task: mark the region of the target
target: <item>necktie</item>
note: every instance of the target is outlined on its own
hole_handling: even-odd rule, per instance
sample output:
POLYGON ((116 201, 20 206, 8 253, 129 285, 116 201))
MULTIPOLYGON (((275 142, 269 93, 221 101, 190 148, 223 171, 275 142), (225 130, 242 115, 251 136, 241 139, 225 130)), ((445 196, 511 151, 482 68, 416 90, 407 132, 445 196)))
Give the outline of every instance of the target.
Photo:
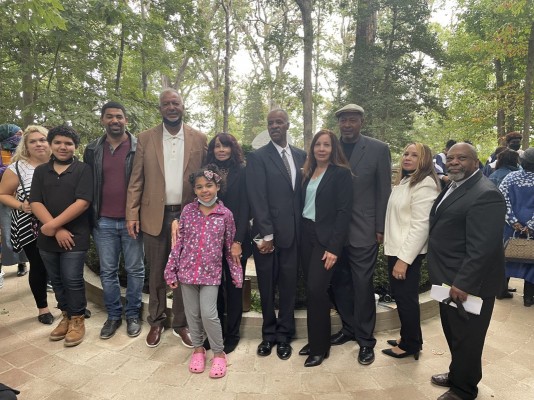
POLYGON ((291 169, 290 167, 288 159, 286 155, 286 151, 284 148, 281 153, 282 155, 282 160, 284 164, 288 174, 288 175, 291 181, 292 179, 291 169))

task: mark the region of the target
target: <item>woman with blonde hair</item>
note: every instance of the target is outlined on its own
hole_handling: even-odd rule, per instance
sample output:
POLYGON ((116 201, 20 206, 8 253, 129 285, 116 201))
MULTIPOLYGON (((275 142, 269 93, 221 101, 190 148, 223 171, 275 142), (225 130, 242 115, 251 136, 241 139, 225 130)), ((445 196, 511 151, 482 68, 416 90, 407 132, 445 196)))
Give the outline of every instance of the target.
POLYGON ((417 361, 422 345, 422 337, 420 323, 420 314, 418 292, 420 277, 420 267, 427 250, 427 244, 429 232, 429 216, 431 208, 439 192, 440 184, 435 172, 430 147, 420 143, 412 143, 406 146, 400 161, 401 165, 392 190, 387 206, 384 237, 384 254, 388 256, 388 265, 390 286, 397 305, 397 309, 401 323, 400 340, 387 340, 392 347, 381 351, 386 355, 398 358, 402 358, 413 355, 417 361))
POLYGON ((53 324, 54 318, 48 309, 47 298, 47 272, 36 245, 36 229, 35 222, 29 202, 29 195, 34 171, 36 167, 49 161, 51 152, 47 140, 48 130, 42 126, 30 125, 25 130, 12 158, 12 162, 5 171, 0 184, 0 203, 12 208, 11 241, 14 251, 20 252, 24 250, 30 263, 29 283, 39 312, 38 321, 44 324, 53 324))

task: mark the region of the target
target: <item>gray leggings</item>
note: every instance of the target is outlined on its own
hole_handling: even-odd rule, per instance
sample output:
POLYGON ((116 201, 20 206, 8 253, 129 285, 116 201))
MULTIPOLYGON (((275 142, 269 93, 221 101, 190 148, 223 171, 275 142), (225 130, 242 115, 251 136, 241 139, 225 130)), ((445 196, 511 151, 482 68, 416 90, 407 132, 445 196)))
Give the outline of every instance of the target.
POLYGON ((196 285, 180 284, 182 289, 182 295, 186 317, 193 345, 195 348, 203 346, 204 338, 204 331, 206 332, 211 348, 214 353, 222 353, 224 348, 221 326, 217 310, 217 299, 219 286, 196 285))

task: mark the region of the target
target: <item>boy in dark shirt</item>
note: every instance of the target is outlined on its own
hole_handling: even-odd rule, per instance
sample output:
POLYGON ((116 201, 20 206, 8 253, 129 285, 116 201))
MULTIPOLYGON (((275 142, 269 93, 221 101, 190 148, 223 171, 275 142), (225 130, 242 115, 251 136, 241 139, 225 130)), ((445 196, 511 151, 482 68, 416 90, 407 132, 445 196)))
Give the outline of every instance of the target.
POLYGON ((52 153, 51 162, 39 166, 35 169, 30 196, 32 211, 41 223, 37 244, 51 281, 58 304, 63 316, 62 320, 49 336, 52 341, 65 339, 65 346, 70 347, 81 343, 85 334, 84 317, 86 301, 83 271, 85 256, 89 246, 90 224, 87 210, 91 203, 93 195, 92 174, 90 167, 74 158, 74 152, 79 143, 79 136, 71 127, 60 126, 50 130, 47 137, 52 153))

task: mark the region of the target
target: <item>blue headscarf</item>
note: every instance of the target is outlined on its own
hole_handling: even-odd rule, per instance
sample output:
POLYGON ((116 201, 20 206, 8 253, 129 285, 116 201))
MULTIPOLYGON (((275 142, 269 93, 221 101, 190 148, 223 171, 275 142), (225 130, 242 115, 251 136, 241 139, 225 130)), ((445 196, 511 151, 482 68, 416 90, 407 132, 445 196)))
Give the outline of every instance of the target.
POLYGON ((22 137, 15 134, 22 129, 16 125, 12 124, 2 124, 0 127, 0 141, 2 149, 13 151, 17 146, 22 137))

